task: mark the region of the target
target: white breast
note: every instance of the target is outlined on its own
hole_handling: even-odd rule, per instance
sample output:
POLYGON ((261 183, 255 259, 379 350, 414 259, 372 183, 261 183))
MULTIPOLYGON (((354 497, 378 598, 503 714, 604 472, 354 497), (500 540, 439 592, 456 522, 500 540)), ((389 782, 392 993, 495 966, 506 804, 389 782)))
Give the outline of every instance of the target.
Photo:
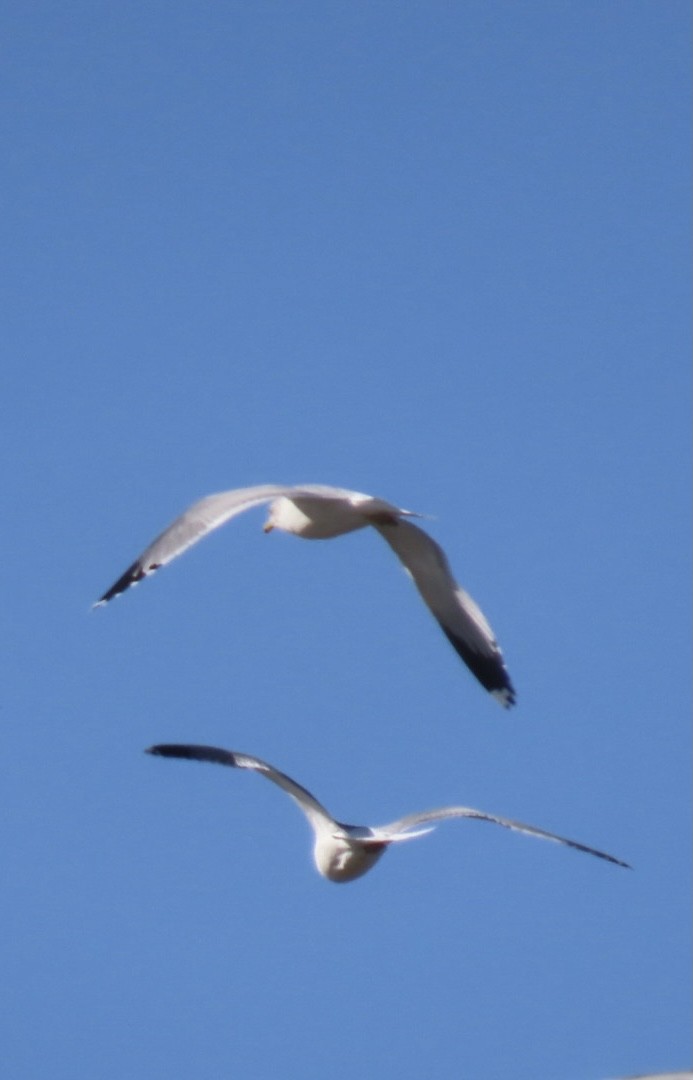
POLYGON ((268 525, 307 539, 328 539, 364 527, 368 523, 364 516, 347 501, 342 499, 316 498, 305 496, 290 498, 282 496, 271 503, 268 525))
POLYGON ((325 877, 334 882, 347 882, 360 877, 373 867, 383 854, 388 845, 385 841, 381 844, 364 846, 345 838, 330 837, 317 838, 314 849, 314 858, 317 869, 325 877))

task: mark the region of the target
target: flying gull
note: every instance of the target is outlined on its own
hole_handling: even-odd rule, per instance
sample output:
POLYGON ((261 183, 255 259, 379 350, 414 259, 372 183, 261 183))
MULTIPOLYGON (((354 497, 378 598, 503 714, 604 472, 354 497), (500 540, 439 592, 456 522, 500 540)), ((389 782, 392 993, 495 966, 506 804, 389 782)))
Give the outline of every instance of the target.
POLYGON ((276 529, 307 539, 329 539, 370 525, 375 528, 396 554, 453 647, 485 689, 506 708, 515 702, 515 692, 493 631, 477 604, 455 581, 443 550, 427 533, 407 519, 418 515, 375 497, 343 489, 319 485, 292 487, 277 485, 261 485, 237 489, 205 497, 192 505, 155 539, 115 583, 104 593, 95 606, 102 605, 172 560, 209 533, 244 511, 263 503, 271 503, 264 532, 276 529))
POLYGON ((451 818, 469 818, 493 823, 518 832, 554 841, 627 868, 628 864, 610 855, 580 843, 523 823, 462 806, 451 806, 410 814, 386 825, 375 827, 349 825, 336 821, 312 794, 285 774, 256 757, 210 746, 178 744, 161 744, 150 747, 146 752, 157 756, 205 761, 258 772, 287 792, 306 816, 314 834, 314 860, 319 873, 333 882, 347 882, 362 876, 371 869, 392 843, 416 838, 432 831, 433 827, 415 828, 429 823, 451 818))

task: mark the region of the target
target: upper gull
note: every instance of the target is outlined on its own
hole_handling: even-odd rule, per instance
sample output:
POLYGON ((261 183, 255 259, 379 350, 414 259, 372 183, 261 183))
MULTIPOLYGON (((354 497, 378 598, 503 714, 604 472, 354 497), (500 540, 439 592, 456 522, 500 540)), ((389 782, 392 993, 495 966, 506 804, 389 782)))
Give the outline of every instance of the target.
POLYGON ((408 519, 419 515, 372 496, 339 488, 317 485, 292 486, 258 485, 208 496, 194 503, 158 536, 101 597, 95 606, 100 606, 175 558, 203 537, 242 512, 262 503, 271 503, 264 532, 276 529, 307 539, 329 539, 370 525, 375 528, 396 554, 453 647, 485 689, 506 708, 515 702, 515 692, 500 649, 490 625, 475 601, 456 583, 443 550, 429 535, 408 519))

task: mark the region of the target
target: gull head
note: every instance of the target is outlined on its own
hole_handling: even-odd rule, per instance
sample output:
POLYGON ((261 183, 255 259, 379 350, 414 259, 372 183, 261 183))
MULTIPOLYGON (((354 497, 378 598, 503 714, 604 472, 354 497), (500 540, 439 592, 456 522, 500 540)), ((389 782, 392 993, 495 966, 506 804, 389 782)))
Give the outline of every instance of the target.
POLYGON ((267 518, 263 528, 264 533, 269 533, 275 529, 300 536, 310 534, 312 519, 308 514, 299 509, 297 505, 289 498, 283 496, 271 501, 267 518))

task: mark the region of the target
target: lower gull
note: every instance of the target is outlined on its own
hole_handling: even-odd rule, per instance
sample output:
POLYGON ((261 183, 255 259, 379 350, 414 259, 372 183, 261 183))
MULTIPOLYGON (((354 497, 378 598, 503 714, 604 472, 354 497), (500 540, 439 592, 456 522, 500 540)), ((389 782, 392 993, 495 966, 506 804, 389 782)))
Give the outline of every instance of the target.
POLYGON ((468 818, 493 823, 514 831, 556 842, 627 868, 628 864, 604 852, 533 826, 463 806, 451 806, 409 814, 391 823, 376 827, 348 825, 335 820, 310 792, 288 776, 260 759, 249 755, 210 746, 183 744, 159 744, 147 749, 148 753, 164 757, 205 761, 258 772, 287 792, 303 812, 314 832, 314 860, 319 873, 333 882, 347 882, 362 876, 372 868, 392 843, 416 838, 431 832, 433 827, 416 828, 451 818, 468 818))

